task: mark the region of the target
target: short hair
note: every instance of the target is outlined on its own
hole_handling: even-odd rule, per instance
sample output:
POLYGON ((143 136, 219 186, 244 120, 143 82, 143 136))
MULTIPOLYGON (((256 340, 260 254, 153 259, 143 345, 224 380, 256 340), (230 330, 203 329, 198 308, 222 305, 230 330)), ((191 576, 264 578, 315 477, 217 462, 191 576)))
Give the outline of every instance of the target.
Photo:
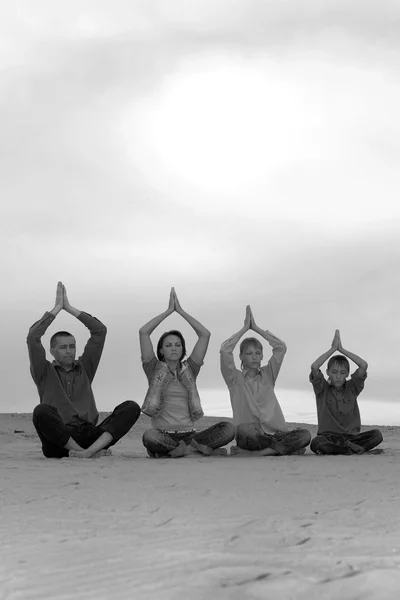
POLYGON ((50 340, 50 348, 54 348, 57 342, 57 338, 60 337, 72 337, 75 339, 73 335, 70 333, 66 331, 59 331, 54 334, 53 335, 50 340))
POLYGON ((241 354, 249 347, 253 345, 254 346, 262 350, 263 350, 263 348, 262 344, 258 339, 253 337, 248 337, 250 338, 246 338, 241 342, 240 347, 240 354, 241 354))
POLYGON ((340 367, 346 367, 348 372, 350 372, 350 365, 348 360, 345 356, 341 355, 335 355, 330 358, 328 362, 327 367, 328 371, 335 363, 340 367))
POLYGON ((174 335, 180 338, 182 346, 182 354, 179 360, 181 362, 184 358, 186 354, 186 347, 185 340, 181 332, 176 330, 172 330, 162 334, 158 342, 156 352, 158 360, 164 361, 164 357, 161 353, 161 349, 164 341, 166 337, 170 335, 174 335))

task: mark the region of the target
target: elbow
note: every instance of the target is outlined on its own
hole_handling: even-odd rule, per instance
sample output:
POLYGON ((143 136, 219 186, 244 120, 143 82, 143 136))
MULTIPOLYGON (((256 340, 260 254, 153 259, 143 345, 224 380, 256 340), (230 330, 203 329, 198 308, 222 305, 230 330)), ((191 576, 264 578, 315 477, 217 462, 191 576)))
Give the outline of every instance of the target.
POLYGON ((205 329, 203 335, 206 339, 210 339, 211 335, 211 332, 207 329, 205 329))

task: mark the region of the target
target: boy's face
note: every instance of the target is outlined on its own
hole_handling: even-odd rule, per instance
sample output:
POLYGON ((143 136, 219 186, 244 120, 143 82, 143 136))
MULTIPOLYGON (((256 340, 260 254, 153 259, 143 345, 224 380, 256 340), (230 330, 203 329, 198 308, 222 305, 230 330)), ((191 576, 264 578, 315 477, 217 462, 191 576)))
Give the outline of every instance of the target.
POLYGON ((261 347, 253 345, 248 345, 243 351, 240 355, 240 358, 245 369, 259 369, 263 358, 263 351, 261 347))
POLYGON ((344 365, 340 365, 336 362, 331 365, 331 367, 327 370, 327 374, 331 382, 334 387, 339 388, 343 386, 349 374, 348 368, 344 365))

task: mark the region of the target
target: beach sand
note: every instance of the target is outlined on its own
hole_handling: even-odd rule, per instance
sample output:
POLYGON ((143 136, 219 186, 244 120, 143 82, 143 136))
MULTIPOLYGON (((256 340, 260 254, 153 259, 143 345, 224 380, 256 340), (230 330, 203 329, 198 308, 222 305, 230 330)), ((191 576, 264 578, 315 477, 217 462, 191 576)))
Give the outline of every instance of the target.
MULTIPOLYGON (((0 600, 131 599, 228 599, 321 600, 333 598, 342 600, 397 599, 400 595, 400 427, 382 427, 384 455, 316 457, 308 449, 304 456, 280 457, 192 457, 177 459, 148 459, 141 443, 141 435, 150 422, 144 415, 126 437, 114 447, 112 456, 89 460, 68 459, 52 460, 44 458, 29 415, 3 414, 0 418, 0 600)), ((200 427, 215 423, 217 418, 203 418, 200 427)), ((310 432, 315 435, 316 427, 309 425, 310 432)))

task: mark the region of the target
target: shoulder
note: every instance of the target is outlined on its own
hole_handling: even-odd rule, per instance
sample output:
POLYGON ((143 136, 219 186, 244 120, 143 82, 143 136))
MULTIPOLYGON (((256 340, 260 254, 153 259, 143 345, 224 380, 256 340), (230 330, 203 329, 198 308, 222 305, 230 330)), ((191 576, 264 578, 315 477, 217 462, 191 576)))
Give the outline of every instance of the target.
POLYGON ((197 376, 201 368, 204 363, 203 361, 199 361, 193 354, 189 356, 187 360, 183 361, 182 365, 190 368, 190 369, 194 375, 195 376, 197 376))
POLYGON ((154 354, 152 356, 145 360, 142 357, 142 366, 147 376, 151 375, 159 365, 160 362, 154 354))
POLYGON ((350 379, 350 381, 360 381, 364 382, 366 379, 368 375, 366 371, 364 374, 360 374, 360 370, 358 369, 357 369, 351 374, 350 379))
POLYGON ((313 372, 312 369, 309 376, 310 381, 326 381, 324 376, 321 370, 319 368, 317 372, 313 372))

